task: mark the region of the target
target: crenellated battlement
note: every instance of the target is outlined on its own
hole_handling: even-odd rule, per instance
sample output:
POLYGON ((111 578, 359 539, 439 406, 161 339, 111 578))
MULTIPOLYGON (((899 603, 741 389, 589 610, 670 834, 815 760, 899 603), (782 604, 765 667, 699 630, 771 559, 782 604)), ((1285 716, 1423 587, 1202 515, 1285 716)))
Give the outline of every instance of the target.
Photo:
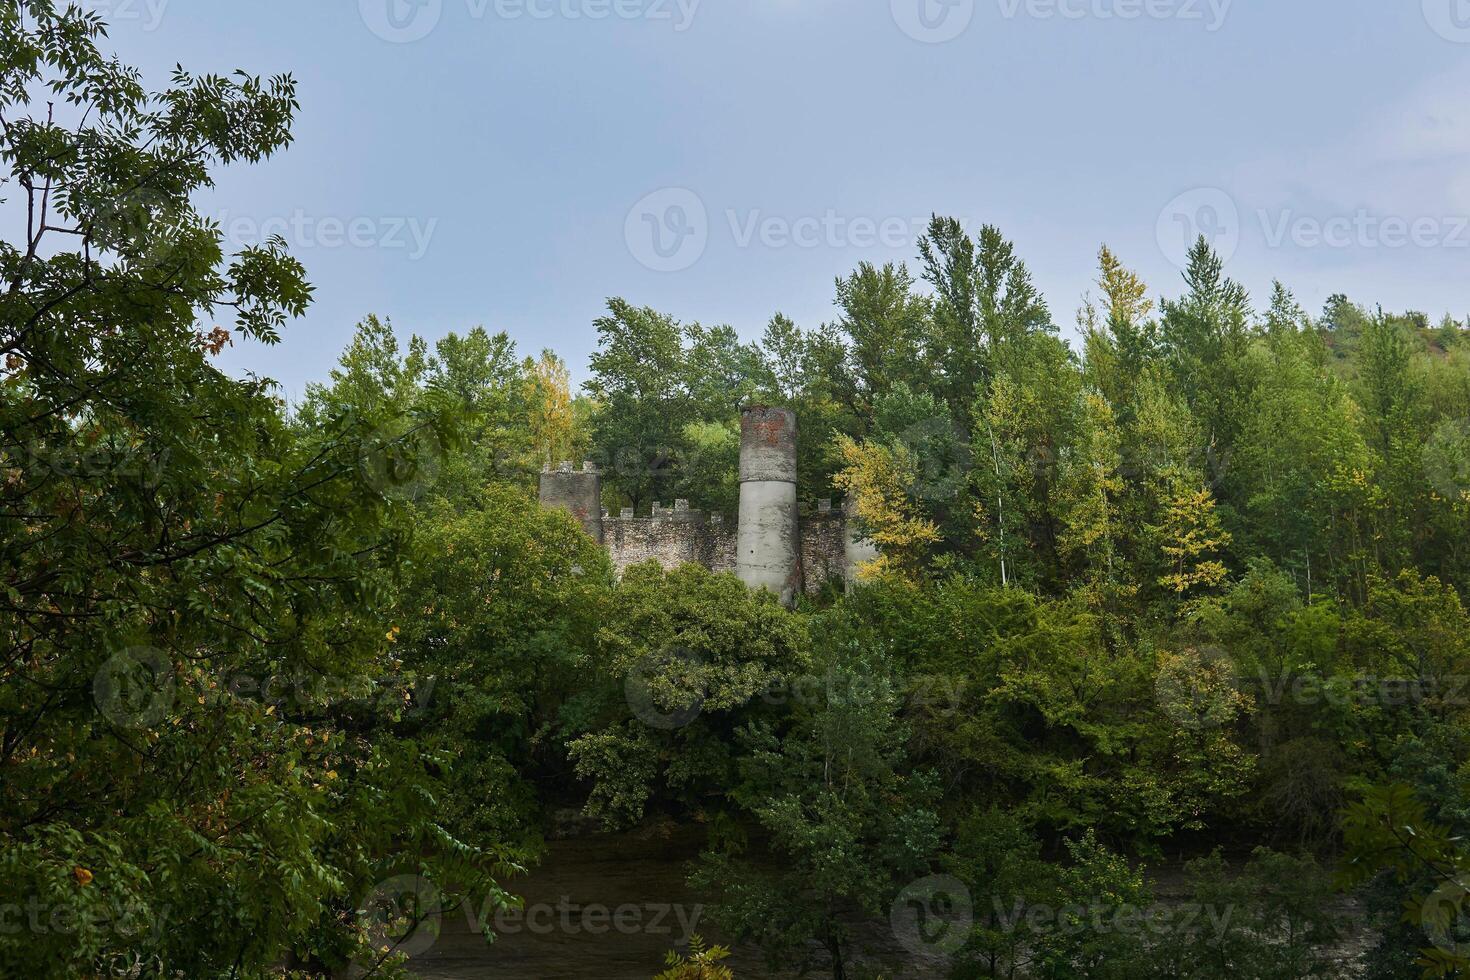
POLYGON ((542 474, 547 474, 551 473, 576 474, 587 476, 601 476, 601 471, 593 461, 584 461, 579 468, 574 468, 572 461, 561 461, 554 470, 550 462, 543 464, 542 474))
POLYGON ((604 508, 602 517, 604 522, 621 521, 700 523, 716 526, 723 526, 726 522, 725 514, 711 513, 692 507, 688 500, 678 499, 669 507, 660 502, 654 502, 646 513, 639 513, 635 508, 629 507, 622 508, 616 516, 604 508))

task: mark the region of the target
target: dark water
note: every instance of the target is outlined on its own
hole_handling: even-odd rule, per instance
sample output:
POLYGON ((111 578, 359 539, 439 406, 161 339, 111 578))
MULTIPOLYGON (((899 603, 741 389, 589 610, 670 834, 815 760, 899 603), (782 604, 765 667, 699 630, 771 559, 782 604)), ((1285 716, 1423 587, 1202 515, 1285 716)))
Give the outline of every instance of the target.
MULTIPOLYGON (((500 918, 495 943, 487 945, 474 926, 480 909, 446 913, 438 937, 426 952, 414 958, 413 968, 429 980, 500 978, 504 980, 649 980, 664 968, 664 955, 694 932, 715 943, 723 937, 706 914, 702 899, 685 884, 689 865, 705 840, 702 828, 666 826, 627 834, 589 836, 551 842, 546 859, 525 878, 505 883, 511 891, 524 898, 527 910, 500 918)), ((851 922, 854 944, 854 973, 894 980, 947 976, 946 963, 937 957, 917 955, 899 944, 888 921, 851 922)), ((771 972, 757 949, 737 947, 727 963, 741 980, 795 977, 795 972, 771 972)), ((1165 865, 1150 875, 1158 899, 1165 905, 1184 900, 1183 876, 1177 867, 1165 865)), ((1352 963, 1367 937, 1349 936, 1338 953, 1345 977, 1355 975, 1352 963)), ((1340 911, 1348 922, 1361 917, 1354 903, 1344 900, 1340 911)), ((819 951, 814 951, 819 968, 807 976, 824 977, 819 951)))
MULTIPOLYGON (((508 888, 525 899, 526 910, 501 917, 493 946, 472 930, 469 915, 447 915, 435 946, 414 961, 414 969, 431 980, 464 980, 487 977, 509 980, 647 980, 663 969, 665 954, 694 932, 714 940, 719 934, 705 917, 703 902, 686 886, 687 863, 697 855, 703 836, 697 829, 664 829, 660 831, 614 836, 595 836, 552 842, 547 858, 525 879, 507 883, 508 888)), ((743 976, 764 976, 762 960, 744 950, 739 957, 728 962, 743 976)))
MULTIPOLYGON (((630 834, 599 835, 552 842, 546 859, 525 879, 505 883, 509 889, 525 899, 526 911, 501 918, 495 942, 489 946, 470 924, 477 914, 447 913, 434 946, 413 960, 413 968, 429 980, 467 980, 490 977, 499 980, 648 980, 664 969, 664 955, 694 932, 715 943, 722 935, 705 913, 703 900, 685 884, 689 865, 706 839, 701 828, 664 828, 630 834)), ((886 922, 858 923, 856 945, 885 963, 886 978, 944 976, 940 967, 917 961, 896 942, 886 922)), ((793 977, 797 974, 771 971, 757 949, 737 947, 727 963, 740 978, 793 977)), ((820 969, 808 976, 824 976, 820 969)))

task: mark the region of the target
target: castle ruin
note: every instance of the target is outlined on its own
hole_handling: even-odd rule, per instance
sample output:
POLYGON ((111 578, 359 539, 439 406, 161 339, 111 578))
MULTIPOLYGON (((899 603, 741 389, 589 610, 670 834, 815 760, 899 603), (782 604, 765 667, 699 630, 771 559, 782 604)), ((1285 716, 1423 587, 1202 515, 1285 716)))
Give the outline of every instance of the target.
POLYGON ((860 566, 878 555, 873 545, 850 532, 848 514, 823 500, 811 511, 799 507, 797 488, 797 421, 793 411, 753 405, 742 411, 741 425, 739 517, 733 528, 719 515, 707 515, 680 499, 669 509, 655 502, 648 517, 636 516, 630 507, 614 518, 601 507, 601 473, 590 461, 577 470, 568 462, 540 474, 540 499, 542 506, 566 510, 576 518, 591 537, 606 548, 618 575, 633 564, 654 560, 667 569, 691 562, 715 572, 733 572, 752 589, 768 589, 789 606, 800 593, 815 594, 834 579, 852 585, 860 566))

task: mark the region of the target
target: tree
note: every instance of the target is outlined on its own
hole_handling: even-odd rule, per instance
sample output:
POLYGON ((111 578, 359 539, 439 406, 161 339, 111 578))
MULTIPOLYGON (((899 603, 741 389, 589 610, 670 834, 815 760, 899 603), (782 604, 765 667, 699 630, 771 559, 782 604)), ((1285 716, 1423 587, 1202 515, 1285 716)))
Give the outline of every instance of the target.
MULTIPOLYGON (((1342 573, 1351 547, 1341 529, 1354 501, 1332 477, 1337 471, 1370 471, 1373 462, 1362 434, 1363 419, 1345 384, 1325 369, 1325 349, 1316 333, 1297 328, 1290 313, 1279 309, 1274 315, 1277 325, 1251 354, 1260 384, 1231 460, 1230 483, 1239 491, 1247 539, 1240 543, 1249 551, 1270 555, 1278 566, 1292 570, 1305 592, 1331 587, 1330 579, 1342 573)), ((1289 302, 1285 293, 1278 295, 1276 306, 1282 307, 1289 302)))
POLYGON ((542 773, 565 771, 564 760, 546 733, 557 724, 562 705, 579 690, 584 663, 590 660, 612 578, 605 552, 564 512, 543 510, 526 488, 495 482, 481 489, 475 507, 443 499, 429 501, 418 513, 413 559, 396 597, 394 646, 397 658, 431 695, 415 714, 411 730, 418 740, 457 757, 440 805, 447 818, 463 832, 502 842, 521 841, 536 824, 535 794, 528 781, 542 773))
POLYGON ((651 801, 703 806, 733 785, 734 730, 742 717, 765 706, 768 694, 803 674, 809 661, 805 624, 766 592, 753 593, 731 574, 716 575, 690 564, 668 572, 652 562, 629 568, 604 607, 594 650, 579 666, 592 679, 562 711, 569 754, 577 775, 591 786, 584 810, 610 827, 625 827, 642 819, 651 801))
POLYGON ((593 443, 598 459, 603 463, 609 484, 625 495, 636 508, 648 503, 672 485, 674 465, 682 446, 683 426, 694 419, 694 405, 684 382, 684 348, 679 324, 649 308, 635 308, 622 299, 611 299, 606 314, 595 322, 600 345, 589 361, 594 376, 586 386, 601 405, 594 422, 593 443))
POLYGON ((1447 313, 1442 318, 1437 330, 1436 341, 1442 350, 1447 352, 1459 345, 1464 338, 1465 325, 1447 313))
POLYGON ((1344 811, 1343 828, 1346 861, 1339 877, 1344 885, 1361 885, 1384 873, 1391 874, 1399 885, 1408 887, 1405 916, 1433 944, 1422 947, 1415 963, 1426 978, 1463 977, 1470 974, 1470 949, 1466 940, 1466 913, 1470 906, 1470 872, 1465 851, 1451 829, 1432 819, 1425 805, 1408 785, 1396 783, 1366 787, 1361 800, 1344 811))
POLYGON ((971 891, 974 919, 970 934, 958 955, 959 975, 969 977, 1012 977, 1029 968, 1037 946, 1024 925, 1033 909, 1044 909, 1058 897, 1055 866, 1042 859, 1040 840, 1009 811, 998 808, 975 810, 958 825, 953 852, 947 856, 946 864, 971 891))
POLYGON ((1179 479, 1167 504, 1162 525, 1159 530, 1164 555, 1169 559, 1171 570, 1159 580, 1160 584, 1181 597, 1220 585, 1228 574, 1225 565, 1215 556, 1231 542, 1231 535, 1221 527, 1212 493, 1208 488, 1191 486, 1179 479))
POLYGON ((908 447, 866 441, 859 443, 846 436, 838 436, 837 449, 844 466, 834 479, 836 484, 853 500, 851 512, 855 515, 864 536, 879 546, 880 554, 862 573, 866 578, 892 574, 912 579, 922 574, 929 548, 940 540, 939 528, 925 516, 921 505, 913 497, 918 479, 918 462, 908 447))
POLYGON ((1059 903, 1054 924, 1039 936, 1036 975, 1047 980, 1065 980, 1072 977, 1123 978, 1144 975, 1146 961, 1142 944, 1126 930, 1108 925, 1152 904, 1152 894, 1140 871, 1131 867, 1123 857, 1099 842, 1095 833, 1089 829, 1082 837, 1065 841, 1069 862, 1059 871, 1059 903), (1103 928, 1091 927, 1101 921, 1103 928))
POLYGON ((1344 293, 1332 294, 1325 303, 1319 323, 1322 329, 1329 332, 1356 336, 1367 322, 1367 316, 1361 308, 1352 303, 1344 293))
POLYGON ((705 509, 733 520, 738 514, 739 492, 739 464, 741 435, 738 416, 724 421, 692 422, 686 425, 683 434, 685 448, 676 487, 678 498, 689 499, 697 509, 705 509))
POLYGON ((777 312, 767 324, 760 344, 769 400, 780 403, 792 403, 813 387, 813 380, 808 376, 810 368, 809 340, 802 330, 788 317, 777 312))
POLYGON ((791 407, 798 415, 801 433, 797 448, 798 486, 817 499, 829 495, 835 465, 831 453, 833 436, 840 433, 856 437, 867 430, 871 420, 857 411, 861 399, 852 369, 850 352, 837 326, 828 323, 813 331, 803 331, 779 313, 769 323, 761 341, 763 389, 760 395, 762 402, 791 407))
POLYGON ((569 371, 564 361, 550 350, 544 350, 537 361, 528 363, 527 370, 535 387, 532 402, 531 433, 538 455, 546 465, 557 465, 559 461, 580 459, 579 452, 583 449, 571 392, 569 371))
POLYGON ((889 264, 880 269, 867 262, 846 278, 838 278, 836 285, 836 303, 842 314, 836 326, 850 339, 854 372, 866 407, 870 410, 874 399, 883 395, 896 383, 920 384, 930 376, 925 366, 925 356, 933 345, 928 303, 913 292, 913 279, 906 267, 889 264))
POLYGON ((926 391, 912 389, 906 382, 899 382, 874 401, 870 440, 904 452, 915 468, 911 495, 941 530, 947 543, 964 541, 972 532, 972 517, 968 510, 967 487, 971 462, 966 427, 957 425, 946 402, 926 391))
POLYGON ((1145 370, 1158 357, 1158 325, 1149 318, 1155 305, 1147 297, 1147 286, 1137 275, 1125 267, 1106 245, 1099 252, 1100 277, 1098 283, 1103 295, 1104 307, 1100 313, 1089 300, 1080 317, 1082 322, 1086 370, 1089 383, 1098 389, 1114 408, 1125 428, 1131 423, 1136 401, 1135 389, 1145 370))
POLYGON ((975 397, 986 390, 994 377, 1001 372, 1016 374, 1029 356, 1030 342, 1039 335, 1056 333, 1048 308, 1035 287, 1027 268, 997 227, 983 226, 977 241, 970 238, 956 219, 934 217, 919 244, 924 279, 934 287, 938 298, 935 309, 935 361, 943 366, 944 394, 957 414, 968 411, 975 397))
POLYGON ((686 346, 682 356, 682 381, 690 396, 695 417, 704 421, 727 422, 738 417, 741 407, 753 401, 771 386, 769 374, 760 345, 752 343, 742 343, 734 329, 726 324, 709 328, 696 323, 685 327, 686 346))
POLYGON ((1411 540, 1425 510, 1425 482, 1418 478, 1416 463, 1427 435, 1418 373, 1412 368, 1411 337, 1405 323, 1380 313, 1367 322, 1352 361, 1357 370, 1357 394, 1364 411, 1365 434, 1379 473, 1375 482, 1386 490, 1380 515, 1375 515, 1373 560, 1377 568, 1394 573, 1410 560, 1411 540))
POLYGON ((1198 448, 1222 455, 1232 452, 1254 385, 1246 355, 1250 343, 1248 299, 1244 288, 1224 275, 1222 261, 1202 235, 1190 252, 1184 277, 1189 290, 1181 300, 1163 302, 1161 330, 1162 350, 1173 381, 1200 423, 1204 445, 1198 448))
POLYGON ((541 465, 533 425, 538 397, 531 369, 517 358, 514 344, 504 332, 492 335, 479 326, 462 335, 452 332, 431 345, 416 334, 409 339, 407 353, 402 355, 391 323, 370 315, 358 328, 327 384, 309 384, 294 421, 308 439, 332 425, 334 419, 380 416, 383 420, 369 437, 362 464, 364 478, 394 500, 413 506, 433 497, 469 507, 488 479, 518 481, 528 486, 541 465), (453 445, 442 419, 456 418, 464 424, 453 445))
POLYGON ((653 980, 734 980, 735 975, 729 968, 719 964, 730 956, 730 950, 722 946, 707 946, 701 936, 693 935, 689 939, 690 952, 687 957, 673 950, 667 954, 666 965, 670 968, 657 975, 653 980))
MULTIPOLYGON (((495 897, 498 856, 439 825, 432 801, 440 759, 393 738, 390 625, 384 614, 411 528, 405 506, 380 479, 390 406, 324 417, 310 434, 291 422, 270 382, 226 377, 210 359, 234 340, 272 343, 312 295, 301 268, 278 238, 226 258, 219 230, 190 204, 217 166, 264 160, 288 145, 297 102, 291 78, 195 76, 176 68, 167 90, 146 92, 137 73, 97 50, 104 27, 95 15, 38 1, 0 5, 0 179, 27 216, 22 240, 0 242, 0 454, 0 540, 6 591, 0 611, 0 859, 9 892, 77 925, 74 933, 0 934, 0 973, 66 977, 123 970, 189 976, 258 975, 287 961, 322 973, 359 961, 395 967, 396 939, 380 942, 356 912, 382 882, 406 872, 436 878, 449 905, 469 890, 495 897)), ((411 424, 452 445, 458 413, 437 402, 411 424)))
POLYGON ((1120 473, 1122 463, 1120 439, 1111 407, 1098 393, 1083 395, 1081 430, 1078 442, 1063 460, 1059 479, 1063 529, 1059 541, 1062 554, 1072 563, 1071 568, 1087 581, 1092 601, 1098 605, 1106 600, 1117 575, 1115 561, 1120 530, 1118 526, 1118 501, 1124 489, 1120 473))
POLYGON ((762 946, 773 969, 783 965, 810 968, 806 945, 814 940, 824 951, 833 980, 848 978, 851 914, 874 915, 883 910, 902 882, 923 874, 938 846, 937 817, 927 808, 934 787, 923 775, 903 771, 902 729, 896 716, 897 700, 885 663, 870 660, 857 644, 826 640, 816 658, 822 684, 806 686, 815 696, 797 698, 789 729, 783 732, 760 720, 742 730, 743 753, 731 797, 759 826, 771 859, 750 855, 739 840, 728 840, 704 853, 691 881, 716 896, 715 917, 734 938, 762 946))
POLYGON ((1028 356, 997 376, 971 407, 975 467, 971 473, 976 531, 982 553, 994 563, 1000 583, 1043 583, 1050 588, 1062 588, 1063 573, 1058 555, 1059 523, 1058 479, 1062 450, 1073 440, 1082 397, 1080 375, 1067 347, 1052 336, 1034 338, 1027 346, 1028 356))

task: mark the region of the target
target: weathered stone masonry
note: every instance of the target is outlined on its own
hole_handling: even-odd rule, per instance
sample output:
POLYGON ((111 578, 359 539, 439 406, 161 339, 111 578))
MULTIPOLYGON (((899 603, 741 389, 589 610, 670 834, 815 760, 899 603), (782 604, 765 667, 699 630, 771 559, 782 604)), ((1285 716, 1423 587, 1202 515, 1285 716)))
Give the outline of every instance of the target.
MULTIPOLYGON (((688 502, 680 500, 672 510, 655 504, 651 516, 635 517, 631 508, 624 509, 621 515, 603 517, 604 540, 614 568, 620 574, 629 567, 652 559, 670 569, 689 562, 716 572, 737 573, 737 529, 717 516, 712 517, 688 508, 688 502)), ((844 541, 846 525, 841 514, 824 506, 815 511, 802 511, 798 523, 801 586, 809 594, 818 592, 829 580, 845 581, 846 566, 844 541)))
POLYGON ((602 510, 600 474, 591 462, 576 471, 569 462, 542 472, 540 494, 543 506, 565 509, 576 516, 588 533, 605 546, 617 573, 651 559, 670 569, 689 562, 717 572, 733 572, 753 588, 768 588, 789 604, 798 592, 817 593, 831 580, 854 582, 859 564, 877 556, 871 545, 849 535, 846 514, 822 500, 815 510, 798 510, 796 495, 796 418, 789 410, 753 406, 742 413, 740 521, 735 525, 690 508, 688 501, 678 500, 671 509, 655 503, 649 516, 636 516, 630 507, 614 518, 602 510))
POLYGON ((711 519, 701 512, 690 509, 687 501, 679 500, 671 510, 655 504, 649 517, 635 517, 632 508, 625 508, 618 518, 605 518, 606 542, 615 570, 620 574, 630 566, 654 559, 668 569, 690 562, 718 572, 735 572, 735 531, 718 516, 711 519))
POLYGON ((603 511, 601 500, 601 476, 594 464, 586 462, 581 470, 573 470, 571 462, 562 462, 558 470, 544 469, 540 479, 539 496, 541 505, 549 509, 564 509, 572 514, 598 543, 604 543, 602 519, 603 511))

